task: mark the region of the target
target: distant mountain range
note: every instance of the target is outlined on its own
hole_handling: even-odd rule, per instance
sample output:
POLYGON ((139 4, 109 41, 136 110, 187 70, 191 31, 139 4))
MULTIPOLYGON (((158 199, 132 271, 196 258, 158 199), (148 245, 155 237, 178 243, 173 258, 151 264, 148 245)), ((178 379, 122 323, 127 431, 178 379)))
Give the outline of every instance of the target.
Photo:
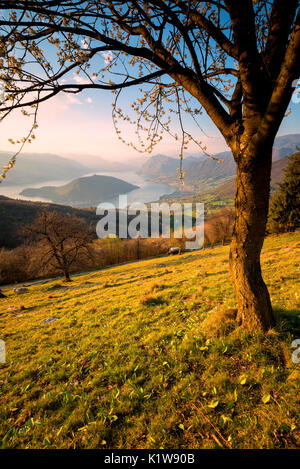
MULTIPOLYGON (((174 187, 174 191, 180 187, 177 168, 181 165, 179 159, 160 154, 149 157, 144 156, 128 159, 124 162, 110 161, 90 155, 77 155, 72 159, 63 157, 49 153, 23 153, 18 156, 15 168, 7 173, 7 177, 0 186, 0 193, 5 194, 5 187, 17 185, 28 186, 49 181, 70 181, 94 172, 135 171, 151 181, 159 183, 166 183, 174 187)), ((224 184, 235 176, 235 165, 230 150, 214 155, 221 162, 215 161, 203 154, 195 155, 189 155, 183 162, 185 190, 192 193, 203 192, 224 184)), ((300 134, 291 134, 276 138, 273 151, 273 162, 295 152, 296 148, 300 146, 300 134)), ((0 167, 5 166, 13 153, 1 151, 0 156, 0 167)))
MULTIPOLYGON (((17 162, 13 170, 7 173, 7 177, 0 187, 0 193, 2 188, 5 194, 5 186, 24 185, 22 186, 50 181, 65 181, 80 177, 93 172, 98 172, 131 171, 136 169, 139 164, 142 165, 144 160, 124 162, 109 161, 104 159, 91 156, 84 157, 80 158, 77 154, 76 156, 79 160, 72 159, 49 153, 22 153, 17 158, 17 162)), ((0 167, 6 166, 13 153, 11 152, 2 152, 0 154, 0 167)))
POLYGON ((276 138, 273 149, 273 161, 275 161, 287 155, 291 155, 292 154, 296 151, 297 147, 300 147, 300 134, 288 134, 290 135, 281 136, 276 138))
MULTIPOLYGON (((236 172, 235 162, 230 151, 228 151, 213 155, 217 160, 208 157, 194 158, 187 158, 183 163, 185 189, 191 192, 204 192, 225 184, 229 181, 230 187, 230 181, 234 179, 236 172)), ((154 155, 141 168, 139 173, 151 180, 155 182, 161 182, 169 184, 177 188, 180 186, 176 169, 179 165, 179 160, 163 155, 154 155)), ((295 152, 297 147, 300 147, 300 134, 292 134, 278 137, 275 142, 273 152, 273 164, 285 157, 295 152)))
MULTIPOLYGON (((180 160, 177 158, 173 158, 162 154, 154 155, 147 160, 137 172, 143 176, 153 178, 159 178, 163 176, 169 175, 171 173, 173 174, 180 165, 180 160)), ((184 167, 199 163, 199 159, 193 157, 189 157, 184 160, 184 167)))
POLYGON ((110 172, 131 171, 135 171, 139 167, 143 165, 148 159, 146 156, 140 155, 134 158, 127 158, 125 162, 125 160, 120 161, 114 160, 107 160, 104 158, 98 156, 86 154, 75 154, 67 153, 63 155, 67 157, 74 161, 76 161, 85 166, 91 169, 91 171, 103 171, 110 172))
MULTIPOLYGON (((274 161, 272 165, 271 182, 271 192, 275 192, 278 188, 278 184, 282 182, 284 177, 284 173, 289 161, 289 155, 281 158, 274 161)), ((207 192, 214 197, 223 198, 233 198, 235 190, 235 177, 234 177, 219 186, 207 192)))
MULTIPOLYGON (((5 185, 21 185, 38 183, 43 181, 72 179, 88 173, 91 170, 79 163, 66 158, 63 158, 57 155, 48 153, 23 153, 17 157, 17 162, 13 169, 7 173, 7 177, 0 188, 5 190, 5 185)), ((0 165, 1 167, 7 164, 13 153, 7 152, 0 152, 0 165)))
POLYGON ((72 181, 65 185, 56 187, 54 186, 45 186, 37 189, 33 188, 24 189, 20 195, 27 197, 40 197, 44 199, 51 200, 52 202, 65 204, 77 207, 87 207, 98 204, 103 201, 107 201, 120 194, 125 194, 139 187, 128 183, 120 179, 108 176, 98 175, 93 176, 80 178, 72 181))

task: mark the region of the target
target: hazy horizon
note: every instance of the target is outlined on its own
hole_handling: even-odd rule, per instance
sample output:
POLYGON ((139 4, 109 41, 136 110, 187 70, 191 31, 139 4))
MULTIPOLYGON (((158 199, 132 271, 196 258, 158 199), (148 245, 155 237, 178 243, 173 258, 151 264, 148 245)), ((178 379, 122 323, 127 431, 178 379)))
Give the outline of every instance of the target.
MULTIPOLYGON (((110 161, 118 161, 125 162, 129 160, 148 157, 148 153, 139 153, 126 145, 119 140, 115 132, 111 116, 111 98, 109 93, 92 90, 88 90, 75 97, 71 95, 60 95, 48 102, 42 103, 39 110, 38 122, 39 126, 35 132, 36 139, 30 144, 25 145, 22 153, 53 153, 71 159, 100 158, 110 161)), ((202 133, 192 120, 186 117, 186 128, 201 141, 207 148, 207 153, 217 153, 229 150, 224 139, 205 113, 198 119, 203 131, 202 133)), ((31 125, 31 121, 16 110, 1 123, 0 130, 0 147, 8 151, 17 151, 20 147, 9 144, 9 139, 17 140, 27 135, 31 125)), ((292 112, 285 118, 279 130, 278 135, 299 133, 300 107, 291 101, 290 106, 292 112)), ((160 154, 177 157, 180 151, 180 143, 165 133, 163 139, 152 151, 151 155, 160 154)), ((121 124, 122 136, 129 141, 136 141, 135 127, 131 125, 121 124)), ((191 145, 186 152, 187 156, 202 151, 195 145, 191 145)), ((128 100, 133 99, 135 93, 131 90, 128 100)), ((177 130, 175 124, 173 129, 177 130)))

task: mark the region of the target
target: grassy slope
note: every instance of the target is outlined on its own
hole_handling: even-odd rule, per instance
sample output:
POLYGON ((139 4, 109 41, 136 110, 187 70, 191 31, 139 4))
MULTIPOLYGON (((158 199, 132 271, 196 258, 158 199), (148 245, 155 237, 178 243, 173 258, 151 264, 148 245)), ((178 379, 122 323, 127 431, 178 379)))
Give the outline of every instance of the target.
POLYGON ((299 321, 300 296, 296 288, 296 273, 300 263, 300 233, 266 239, 262 257, 264 273, 279 320, 276 330, 264 336, 232 330, 232 308, 234 303, 227 265, 228 247, 220 247, 172 258, 160 258, 114 267, 91 274, 75 278, 72 284, 57 286, 57 282, 31 287, 29 292, 18 296, 11 290, 3 291, 9 296, 0 303, 0 337, 6 340, 8 364, 0 366, 0 441, 3 448, 84 448, 212 448, 216 447, 251 448, 296 447, 299 435, 297 425, 297 379, 300 367, 291 362, 291 341, 300 336, 299 321), (58 317, 58 321, 48 324, 42 322, 49 317, 58 317))

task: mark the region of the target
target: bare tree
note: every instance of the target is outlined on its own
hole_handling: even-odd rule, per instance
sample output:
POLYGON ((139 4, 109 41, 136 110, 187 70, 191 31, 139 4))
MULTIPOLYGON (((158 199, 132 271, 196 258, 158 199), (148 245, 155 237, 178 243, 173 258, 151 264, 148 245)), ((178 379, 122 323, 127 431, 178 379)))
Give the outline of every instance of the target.
POLYGON ((226 207, 218 212, 212 217, 207 221, 205 228, 207 235, 211 242, 216 243, 222 243, 223 246, 226 241, 230 241, 232 236, 234 220, 234 211, 230 207, 226 207))
MULTIPOLYGON (((184 110, 194 118, 205 111, 219 130, 232 151, 237 167, 235 202, 235 222, 230 253, 230 268, 238 305, 238 320, 245 328, 266 330, 275 324, 275 320, 268 291, 261 274, 260 255, 264 238, 268 210, 273 142, 287 109, 293 92, 292 82, 299 77, 300 57, 300 17, 298 0, 232 0, 190 1, 172 0, 123 1, 113 0, 62 1, 0 0, 1 17, 1 77, 6 83, 7 99, 0 109, 3 117, 19 106, 26 110, 61 93, 77 93, 85 89, 106 89, 114 92, 113 117, 119 137, 125 141, 120 132, 118 119, 136 123, 140 146, 129 144, 143 151, 149 151, 162 139, 161 131, 172 132, 170 125, 172 117, 178 116, 180 133, 173 135, 180 140, 180 156, 190 140, 204 146, 186 130, 182 114, 184 110), (118 105, 122 90, 130 86, 143 84, 141 94, 132 105, 137 116, 133 118, 118 105), (73 72, 81 74, 81 80, 74 80, 73 72), (104 56, 106 65, 99 67, 99 60, 104 56)), ((3 178, 13 163, 12 159, 4 171, 3 178)))
POLYGON ((40 261, 42 266, 50 263, 63 273, 66 281, 71 281, 70 276, 71 269, 75 262, 79 262, 80 256, 86 256, 89 254, 88 245, 93 240, 89 227, 85 221, 75 216, 63 215, 58 212, 52 211, 43 211, 36 219, 34 223, 24 228, 24 232, 33 239, 44 244, 43 257, 40 261))

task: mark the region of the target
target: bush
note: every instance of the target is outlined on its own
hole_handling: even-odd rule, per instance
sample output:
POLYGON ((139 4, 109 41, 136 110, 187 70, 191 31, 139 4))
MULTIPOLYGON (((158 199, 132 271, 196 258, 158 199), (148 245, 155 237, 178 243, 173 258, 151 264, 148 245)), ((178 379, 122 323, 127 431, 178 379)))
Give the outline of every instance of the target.
POLYGON ((0 252, 0 284, 4 284, 15 283, 23 281, 28 278, 29 251, 24 245, 13 250, 1 249, 0 252))

